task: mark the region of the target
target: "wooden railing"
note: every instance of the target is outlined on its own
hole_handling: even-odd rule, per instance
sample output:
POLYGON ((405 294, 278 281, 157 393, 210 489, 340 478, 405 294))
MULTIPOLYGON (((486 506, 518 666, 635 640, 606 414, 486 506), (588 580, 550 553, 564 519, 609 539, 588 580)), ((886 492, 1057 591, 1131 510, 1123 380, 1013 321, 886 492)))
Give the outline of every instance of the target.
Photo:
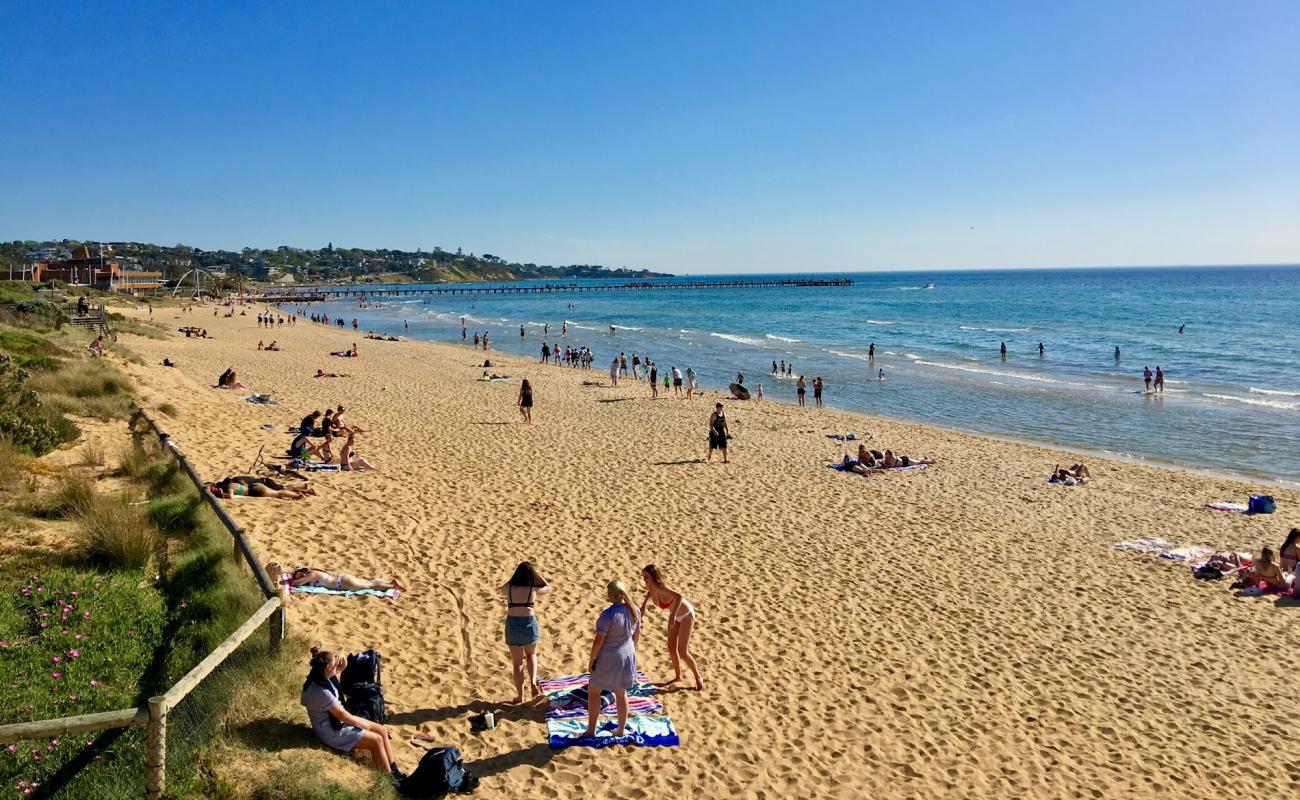
POLYGON ((166 755, 167 715, 267 621, 272 652, 277 650, 284 638, 286 629, 285 610, 287 595, 273 586, 240 528, 207 489, 207 485, 172 440, 143 409, 138 409, 130 422, 134 435, 138 419, 144 421, 157 437, 162 450, 176 460, 234 540, 234 556, 248 565, 267 599, 253 614, 206 657, 162 694, 148 699, 148 706, 83 715, 5 725, 0 725, 0 743, 57 737, 71 733, 102 731, 147 724, 145 775, 146 797, 155 800, 163 795, 166 785, 166 755))

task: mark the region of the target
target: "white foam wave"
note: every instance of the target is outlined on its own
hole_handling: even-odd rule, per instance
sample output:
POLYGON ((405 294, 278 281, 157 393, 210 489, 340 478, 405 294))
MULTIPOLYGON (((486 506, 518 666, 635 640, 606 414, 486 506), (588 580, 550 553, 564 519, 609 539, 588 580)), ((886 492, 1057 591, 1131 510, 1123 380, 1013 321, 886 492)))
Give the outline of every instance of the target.
POLYGON ((1268 407, 1283 410, 1295 410, 1300 409, 1300 402, 1288 402, 1276 401, 1220 394, 1206 393, 1204 397, 1256 406, 1268 407))
POLYGON ((1300 391, 1294 391, 1276 390, 1253 387, 1249 387, 1249 392, 1255 394, 1259 394, 1275 396, 1300 397, 1300 391))
POLYGON ((771 334, 765 334, 766 338, 778 341, 790 343, 797 343, 802 340, 771 334))
POLYGON ((884 355, 899 356, 915 361, 919 361, 922 357, 918 355, 904 352, 888 351, 883 351, 884 355))
POLYGON ((1073 386, 1083 388, 1109 388, 1092 385, 1058 380, 1040 376, 990 369, 940 362, 927 361, 923 359, 916 359, 916 364, 983 375, 988 375, 1017 380, 1064 386, 1073 386))
POLYGON ((632 326, 622 325, 616 325, 615 327, 619 330, 639 331, 643 331, 644 328, 632 326))
POLYGON ((761 347, 761 341, 751 338, 715 332, 711 332, 710 336, 719 338, 737 343, 761 347))
POLYGON ((1016 333, 1029 332, 1033 329, 1028 327, 1014 328, 988 327, 963 326, 959 326, 961 330, 975 331, 975 330, 987 332, 1006 333, 1016 333))
POLYGON ((890 325, 897 323, 894 321, 887 321, 881 320, 867 319, 864 321, 868 324, 877 325, 890 325))
POLYGON ((870 361, 869 357, 865 354, 859 353, 853 353, 834 350, 827 350, 830 354, 842 357, 865 361, 870 361))

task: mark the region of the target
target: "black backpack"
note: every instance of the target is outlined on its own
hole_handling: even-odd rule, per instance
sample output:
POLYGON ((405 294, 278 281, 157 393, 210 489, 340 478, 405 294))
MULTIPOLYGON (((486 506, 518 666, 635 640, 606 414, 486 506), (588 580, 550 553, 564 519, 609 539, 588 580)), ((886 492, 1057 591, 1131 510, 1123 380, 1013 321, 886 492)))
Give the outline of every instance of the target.
POLYGON ((471 793, 478 785, 478 778, 465 771, 460 751, 455 747, 436 747, 429 750, 421 759, 416 769, 400 783, 399 792, 402 796, 410 798, 436 798, 450 792, 461 793, 471 793))
POLYGON ((387 718, 381 680, 381 658, 373 649, 362 653, 349 656, 347 665, 340 676, 344 707, 352 714, 381 724, 386 722, 387 718))

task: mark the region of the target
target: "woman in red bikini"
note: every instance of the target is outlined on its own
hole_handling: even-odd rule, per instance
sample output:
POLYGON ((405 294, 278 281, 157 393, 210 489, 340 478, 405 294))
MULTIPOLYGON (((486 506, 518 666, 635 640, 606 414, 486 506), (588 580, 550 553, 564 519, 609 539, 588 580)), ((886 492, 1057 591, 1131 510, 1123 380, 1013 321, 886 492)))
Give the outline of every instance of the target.
POLYGON ((703 691, 703 683, 697 664, 689 652, 689 643, 696 617, 694 608, 681 593, 668 586, 660 569, 654 563, 643 568, 642 575, 646 588, 646 596, 641 607, 641 618, 644 619, 646 608, 652 601, 661 608, 669 611, 669 618, 667 635, 669 654, 675 676, 667 683, 674 683, 682 679, 682 662, 684 661, 695 677, 695 690, 703 691))

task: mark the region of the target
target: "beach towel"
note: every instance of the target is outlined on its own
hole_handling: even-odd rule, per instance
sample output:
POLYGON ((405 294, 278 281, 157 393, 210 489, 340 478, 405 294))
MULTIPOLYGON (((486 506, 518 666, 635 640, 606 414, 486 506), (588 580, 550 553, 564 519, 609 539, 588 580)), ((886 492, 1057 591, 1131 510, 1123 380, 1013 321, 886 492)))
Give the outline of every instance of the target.
MULTIPOLYGON (((889 468, 880 468, 874 467, 870 469, 888 472, 917 472, 926 470, 929 464, 913 464, 908 466, 901 466, 889 468)), ((838 471, 850 471, 843 462, 827 464, 828 468, 838 471)), ((856 465, 857 461, 854 459, 850 459, 849 466, 856 465)))
MULTIPOLYGON (((568 719, 577 718, 586 719, 588 711, 585 700, 574 696, 571 691, 552 696, 546 715, 546 719, 568 719)), ((663 704, 653 697, 628 695, 629 716, 648 716, 662 714, 664 710, 663 704)), ((615 716, 617 712, 616 702, 612 701, 602 707, 600 716, 615 716)))
POLYGON ((338 590, 322 587, 303 586, 290 588, 291 593, 298 594, 332 595, 345 597, 362 596, 372 596, 392 600, 397 600, 401 593, 398 589, 381 590, 371 589, 349 590, 338 590))
POLYGON ((270 395, 256 394, 256 393, 247 397, 241 398, 248 402, 258 404, 267 404, 265 405, 279 404, 270 395))
POLYGON ((1248 505, 1228 502, 1214 502, 1205 504, 1205 508, 1218 511, 1233 513, 1246 513, 1248 509, 1248 505))
POLYGON ((1051 484, 1069 486, 1074 486, 1086 484, 1090 481, 1090 477, 1072 478, 1068 480, 1062 480, 1054 476, 1046 479, 1047 483, 1051 484))
POLYGON ((547 723, 550 749, 557 750, 573 746, 593 748, 601 748, 617 745, 652 747, 659 746, 679 746, 680 739, 670 718, 666 716, 642 716, 627 718, 624 736, 615 738, 613 734, 616 723, 607 720, 598 727, 596 736, 588 738, 578 738, 586 729, 586 721, 578 719, 550 719, 547 723))
POLYGON ((1122 541, 1113 545, 1115 549, 1151 554, 1157 554, 1178 547, 1177 543, 1159 538, 1141 538, 1137 539, 1122 541))
MULTIPOLYGON (((554 700, 554 696, 578 688, 587 686, 589 678, 589 673, 558 676, 539 680, 538 684, 542 691, 554 700)), ((635 675, 636 683, 629 691, 629 696, 648 696, 655 693, 655 687, 649 681, 647 676, 639 670, 635 675)))
POLYGON ((295 459, 291 461, 290 466, 295 469, 303 469, 314 472, 337 472, 342 471, 341 466, 336 464, 328 464, 323 462, 305 461, 295 459))
POLYGON ((828 434, 827 438, 838 441, 855 441, 859 438, 856 433, 851 432, 846 434, 828 434))
POLYGON ((1196 546, 1185 546, 1162 551, 1157 554, 1160 558, 1183 562, 1195 562, 1204 563, 1207 557, 1213 553, 1211 548, 1196 546))

